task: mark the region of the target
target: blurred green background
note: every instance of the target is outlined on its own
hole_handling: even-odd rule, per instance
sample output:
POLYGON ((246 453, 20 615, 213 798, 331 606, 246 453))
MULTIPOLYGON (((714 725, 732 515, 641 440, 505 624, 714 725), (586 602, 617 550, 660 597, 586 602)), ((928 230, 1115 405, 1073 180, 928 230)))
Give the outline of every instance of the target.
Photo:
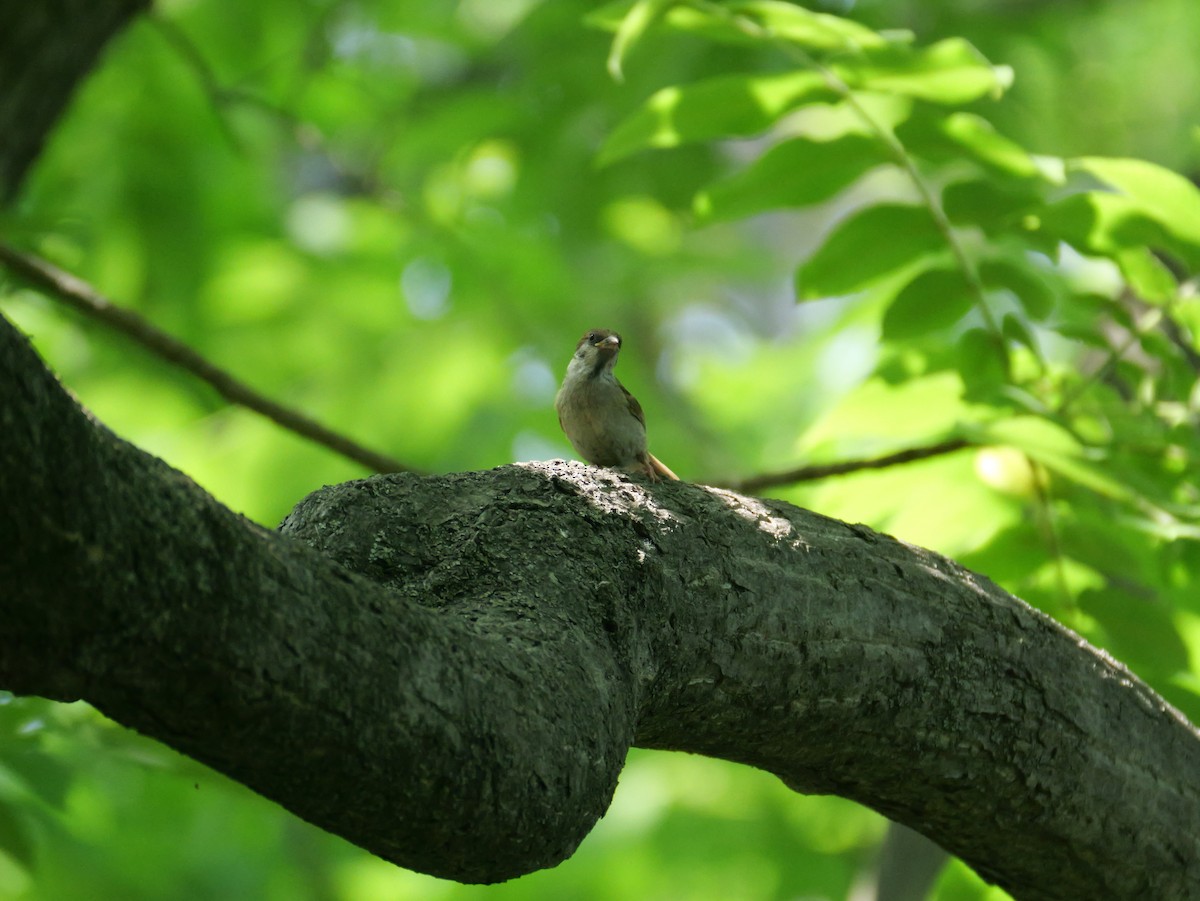
MULTIPOLYGON (((652 37, 627 60, 621 84, 604 71, 611 35, 583 23, 593 4, 566 0, 320 0, 164 0, 116 40, 82 89, 1 226, 7 239, 49 257, 271 396, 423 471, 454 471, 571 455, 553 414, 552 397, 579 333, 602 325, 625 335, 619 375, 645 406, 652 450, 687 480, 728 480, 794 465, 866 457, 924 443, 974 417, 955 374, 935 367, 920 379, 886 377, 913 362, 902 348, 880 353, 878 303, 795 302, 793 271, 818 245, 835 211, 826 206, 695 227, 691 198, 744 151, 702 143, 596 166, 596 153, 610 132, 654 90, 744 65, 751 50, 652 37)), ((1 696, 0 719, 0 897, 28 899, 758 899, 850 899, 868 883, 886 821, 849 801, 796 796, 770 776, 716 760, 634 751, 610 812, 569 862, 500 887, 464 887, 405 872, 313 828, 206 769, 106 721, 88 707, 1 696)), ((1101 507, 1065 490, 1050 499, 1023 455, 995 447, 770 493, 831 516, 864 523, 962 560, 1111 649, 1195 719, 1200 709, 1200 606, 1190 597, 1194 539, 1107 521, 1101 507), (1098 558, 1116 561, 1126 580, 1096 579, 1098 558)), ((1003 133, 1037 154, 1138 156, 1187 173, 1200 169, 1200 8, 1192 0, 899 2, 829 2, 812 6, 879 28, 914 28, 921 43, 960 34, 1017 74, 1010 93, 986 113, 1003 133)), ((366 474, 360 467, 223 402, 207 387, 42 296, 6 281, 1 302, 70 389, 114 431, 187 473, 226 505, 272 527, 309 490, 366 474)), ((1006 897, 954 862, 936 886, 937 899, 1006 897)), ((1059 345, 1064 367, 1083 358, 1059 345)))

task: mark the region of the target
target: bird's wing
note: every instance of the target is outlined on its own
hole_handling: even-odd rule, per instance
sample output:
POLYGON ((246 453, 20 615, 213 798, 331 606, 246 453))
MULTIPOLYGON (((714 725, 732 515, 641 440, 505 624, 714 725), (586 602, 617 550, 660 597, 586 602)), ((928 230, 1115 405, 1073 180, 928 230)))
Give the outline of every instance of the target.
POLYGON ((644 414, 640 404, 626 388, 618 382, 618 384, 624 395, 630 412, 639 422, 644 428, 645 424, 644 414))

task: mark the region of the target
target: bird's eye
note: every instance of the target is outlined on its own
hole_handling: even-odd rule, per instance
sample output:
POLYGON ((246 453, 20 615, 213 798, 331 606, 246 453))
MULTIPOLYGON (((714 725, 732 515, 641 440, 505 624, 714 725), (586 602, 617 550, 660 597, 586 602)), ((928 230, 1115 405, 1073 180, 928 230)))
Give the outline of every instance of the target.
POLYGON ((586 340, 590 343, 594 343, 597 337, 597 333, 593 331, 586 334, 586 340))

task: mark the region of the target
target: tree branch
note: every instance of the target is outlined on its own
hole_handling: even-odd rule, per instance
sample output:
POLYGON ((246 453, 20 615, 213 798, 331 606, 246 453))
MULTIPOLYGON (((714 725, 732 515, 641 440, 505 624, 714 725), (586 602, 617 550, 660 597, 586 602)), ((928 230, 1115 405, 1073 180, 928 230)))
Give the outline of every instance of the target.
POLYGON ((756 493, 765 489, 849 474, 866 470, 887 468, 951 453, 974 446, 973 442, 960 438, 953 438, 932 444, 903 450, 878 457, 809 465, 789 470, 755 475, 723 485, 733 490, 756 493))
POLYGON ((324 489, 304 500, 275 535, 222 508, 185 477, 112 435, 81 412, 39 363, 25 339, 0 322, 0 638, 0 684, 20 692, 88 700, 111 716, 220 769, 310 820, 404 866, 461 880, 494 881, 553 864, 569 854, 606 807, 629 744, 705 754, 768 769, 798 791, 835 793, 860 801, 932 838, 1020 898, 1176 898, 1200 893, 1200 734, 1126 669, 1052 620, 943 557, 791 506, 681 483, 646 486, 583 464, 536 464, 445 477, 383 476, 324 489))
POLYGON ((191 373, 205 382, 228 401, 259 413, 284 428, 356 462, 373 472, 417 472, 412 468, 391 457, 369 449, 304 415, 257 392, 226 371, 213 364, 189 346, 159 329, 137 314, 117 305, 86 282, 37 257, 0 242, 0 262, 46 294, 124 334, 157 356, 191 373))

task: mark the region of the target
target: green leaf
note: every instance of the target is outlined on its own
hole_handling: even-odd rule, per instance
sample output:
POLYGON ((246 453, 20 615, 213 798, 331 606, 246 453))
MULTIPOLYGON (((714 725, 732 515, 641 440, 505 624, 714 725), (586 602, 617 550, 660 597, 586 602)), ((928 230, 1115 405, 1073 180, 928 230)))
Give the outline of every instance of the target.
POLYGON ((1088 190, 1073 194, 1047 208, 1042 218, 1043 229, 1085 251, 1117 259, 1125 251, 1142 247, 1159 248, 1175 255, 1193 269, 1200 268, 1200 192, 1184 176, 1139 160, 1088 158, 1071 162, 1070 170, 1104 182, 1116 190, 1088 190))
POLYGON ((637 0, 620 22, 611 47, 607 62, 607 67, 611 77, 618 82, 623 81, 623 64, 632 48, 640 41, 645 34, 677 0, 637 0))
MULTIPOLYGON (((1041 217, 1041 231, 1074 246, 1083 252, 1107 257, 1119 262, 1127 252, 1155 248, 1171 253, 1191 267, 1200 267, 1200 245, 1194 247, 1178 241, 1154 219, 1145 215, 1130 198, 1097 190, 1073 195, 1046 208, 1041 217)), ((1135 272, 1135 277, 1148 275, 1143 271, 1135 272)))
POLYGON ((889 156, 878 140, 860 134, 846 134, 833 141, 816 141, 805 138, 797 138, 774 146, 745 170, 732 178, 716 184, 696 196, 695 213, 703 220, 721 220, 746 216, 774 208, 804 206, 828 199, 854 182, 869 170, 888 161, 889 156))
POLYGON ((733 13, 750 19, 764 28, 773 36, 817 51, 853 51, 886 46, 890 42, 877 32, 852 20, 828 14, 814 12, 797 5, 776 0, 750 0, 728 4, 727 8, 733 13))
POLYGON ((1136 210, 1156 223, 1177 241, 1189 247, 1196 255, 1191 260, 1200 260, 1200 190, 1187 178, 1173 171, 1143 160, 1116 158, 1087 157, 1074 161, 1074 167, 1087 172, 1117 189, 1132 202, 1136 210))
POLYGON ((1053 180, 1024 148, 998 133, 986 119, 974 114, 925 105, 896 129, 896 136, 913 154, 935 162, 951 162, 969 160, 978 164, 990 178, 1000 176, 1007 182, 1049 181, 1053 180))
POLYGON ((68 793, 76 775, 62 759, 46 752, 43 748, 26 746, 37 744, 31 741, 20 746, 11 746, 6 749, 3 767, 22 781, 27 788, 48 804, 60 810, 64 807, 68 793))
POLYGON ((985 97, 997 97, 1011 84, 1012 74, 1008 67, 992 66, 972 44, 962 38, 949 38, 919 50, 904 50, 891 54, 891 59, 873 56, 868 64, 860 66, 839 65, 834 67, 841 78, 854 88, 898 93, 935 103, 947 105, 960 105, 985 97))
POLYGON ((1036 357, 1041 358, 1041 350, 1023 319, 1011 313, 1005 315, 1002 322, 1001 331, 1004 337, 1009 341, 1023 345, 1036 357))
POLYGON ((1017 257, 992 257, 981 262, 979 269, 981 278, 986 288, 1010 291, 1018 300, 1031 319, 1043 320, 1054 310, 1059 294, 1054 283, 1048 275, 1042 273, 1036 266, 1017 257))
POLYGON ((672 86, 659 90, 615 129, 599 152, 598 163, 606 165, 642 149, 675 147, 686 143, 726 137, 755 135, 768 129, 784 113, 809 100, 826 99, 832 95, 820 74, 812 71, 794 71, 780 74, 722 76, 683 86, 672 86))
POLYGON ((1042 230, 1084 251, 1105 256, 1114 256, 1126 249, 1162 243, 1165 237, 1151 221, 1140 215, 1127 198, 1115 194, 1097 191, 1087 191, 1071 195, 1047 207, 1040 219, 1042 230))
POLYGON ((977 225, 990 233, 1009 229, 1040 206, 1041 200, 1037 186, 1029 182, 1019 182, 993 177, 988 177, 952 182, 942 190, 943 210, 952 223, 977 225))
POLYGON ((1062 427, 1047 419, 1035 416, 1020 416, 986 424, 981 440, 990 443, 1016 447, 1061 476, 1105 497, 1126 502, 1136 499, 1135 494, 1129 487, 1119 482, 1106 472, 1104 467, 1085 457, 1084 448, 1077 439, 1062 427))
POLYGON ((637 0, 616 0, 616 2, 605 4, 589 11, 584 15, 583 20, 588 27, 615 33, 620 27, 637 0))
POLYGON ((925 207, 909 205, 882 204, 867 207, 840 223, 797 273, 797 295, 800 300, 843 295, 862 290, 898 270, 916 263, 925 257, 945 250, 945 240, 925 207))
MULTIPOLYGON (((814 51, 855 51, 883 47, 891 43, 905 43, 911 40, 911 34, 904 32, 891 33, 887 37, 852 20, 817 12, 776 0, 749 0, 709 8, 677 3, 661 20, 667 27, 715 42, 743 45, 785 40, 814 51)), ((587 15, 588 25, 616 31, 632 6, 629 0, 622 0, 598 9, 587 15)))
POLYGON ((1116 254, 1115 260, 1131 289, 1142 299, 1151 303, 1166 303, 1175 298, 1178 292, 1178 283, 1171 271, 1150 251, 1144 247, 1135 247, 1116 254))
POLYGON ((1020 178, 1041 178, 1042 172, 1030 154, 1018 144, 999 134, 991 123, 976 114, 957 112, 944 118, 940 124, 942 134, 971 155, 974 159, 999 173, 1020 178))
POLYGON ((883 318, 882 334, 885 339, 895 341, 909 340, 952 325, 970 310, 974 302, 969 285, 959 269, 951 267, 939 267, 924 271, 902 288, 892 301, 883 318))
POLYGON ((1086 591, 1078 599, 1081 609, 1100 623, 1107 633, 1106 645, 1123 660, 1140 670, 1146 670, 1169 674, 1190 669, 1188 649, 1178 634, 1172 610, 1164 603, 1110 587, 1086 591))
POLYGON ((35 864, 33 843, 26 823, 19 817, 11 804, 0 802, 0 850, 6 853, 15 861, 28 870, 35 864))
POLYGON ((1082 455, 1083 446, 1071 433, 1055 422, 1039 416, 1016 416, 983 424, 978 435, 978 442, 1006 446, 1010 446, 1022 451, 1035 459, 1041 460, 1046 456, 1078 458, 1082 455))
POLYGON ((983 329, 976 328, 965 331, 956 346, 958 367, 964 386, 964 398, 969 401, 986 402, 994 400, 1008 381, 1009 363, 1006 349, 1001 339, 983 329))

